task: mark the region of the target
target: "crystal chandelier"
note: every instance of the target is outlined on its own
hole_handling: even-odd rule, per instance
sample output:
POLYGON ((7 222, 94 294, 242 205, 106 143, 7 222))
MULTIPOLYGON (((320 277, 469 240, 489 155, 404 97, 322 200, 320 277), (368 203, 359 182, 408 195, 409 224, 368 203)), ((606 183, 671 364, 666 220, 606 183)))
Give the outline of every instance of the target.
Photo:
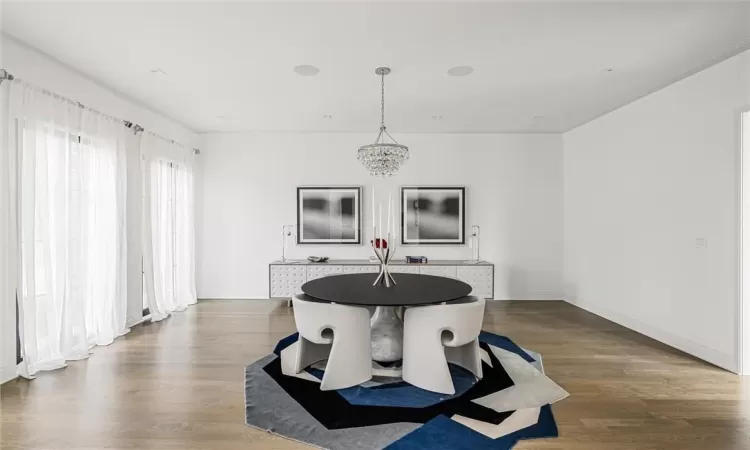
POLYGON ((390 73, 390 69, 386 67, 381 67, 375 70, 376 74, 381 76, 381 122, 380 131, 376 139, 375 143, 362 146, 359 148, 357 157, 369 171, 371 175, 380 177, 391 176, 398 171, 401 166, 409 157, 409 152, 408 147, 398 144, 386 130, 384 118, 384 76, 390 73), (386 142, 387 137, 392 142, 386 142))

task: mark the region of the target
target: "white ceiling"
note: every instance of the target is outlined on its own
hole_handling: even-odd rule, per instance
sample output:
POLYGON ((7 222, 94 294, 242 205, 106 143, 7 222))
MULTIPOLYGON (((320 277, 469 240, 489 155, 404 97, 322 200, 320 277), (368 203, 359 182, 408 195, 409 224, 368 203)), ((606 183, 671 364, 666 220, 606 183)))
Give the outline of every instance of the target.
POLYGON ((373 69, 385 64, 394 70, 386 79, 386 120, 391 132, 555 132, 568 130, 747 48, 750 41, 750 2, 653 2, 451 3, 438 2, 398 3, 342 2, 338 3, 146 2, 6 2, 3 6, 3 31, 197 131, 289 130, 298 131, 376 132, 379 121, 379 80, 373 69), (446 70, 457 65, 471 65, 476 71, 464 78, 447 77, 446 70), (301 63, 317 66, 321 72, 312 78, 295 75, 293 68, 301 63), (158 67, 167 75, 150 73, 158 67))

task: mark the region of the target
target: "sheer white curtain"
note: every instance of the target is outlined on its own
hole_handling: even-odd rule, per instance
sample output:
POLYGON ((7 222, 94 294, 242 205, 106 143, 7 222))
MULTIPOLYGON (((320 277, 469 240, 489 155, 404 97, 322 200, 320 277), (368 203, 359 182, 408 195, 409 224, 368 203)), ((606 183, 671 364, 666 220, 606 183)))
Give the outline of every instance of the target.
POLYGON ((16 143, 16 132, 17 122, 9 113, 9 102, 10 82, 5 82, 0 85, 0 162, 0 383, 15 376, 16 372, 16 338, 15 333, 16 291, 18 284, 18 267, 19 263, 18 250, 18 213, 17 208, 19 152, 16 143))
POLYGON ((20 329, 24 361, 18 371, 21 375, 29 377, 41 370, 49 370, 65 366, 65 361, 86 358, 93 345, 106 345, 128 331, 125 325, 127 303, 126 286, 125 207, 127 130, 122 122, 81 107, 55 95, 19 82, 13 82, 4 93, 9 97, 8 117, 17 124, 14 140, 8 148, 17 150, 18 162, 19 265, 20 329))
POLYGON ((189 305, 196 303, 195 276, 194 198, 193 179, 194 156, 192 150, 147 133, 143 136, 141 141, 145 162, 143 244, 145 291, 152 321, 162 320, 175 311, 182 311, 189 305))

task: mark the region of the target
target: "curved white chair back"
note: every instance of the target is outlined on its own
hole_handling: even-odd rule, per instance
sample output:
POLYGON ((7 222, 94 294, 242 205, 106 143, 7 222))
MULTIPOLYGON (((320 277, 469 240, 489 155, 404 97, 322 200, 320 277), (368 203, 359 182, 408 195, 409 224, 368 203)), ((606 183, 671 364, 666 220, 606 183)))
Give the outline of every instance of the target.
POLYGON ((342 389, 360 384, 372 378, 370 315, 366 308, 321 302, 304 295, 297 295, 292 299, 295 320, 299 335, 296 365, 297 374, 317 361, 328 359, 320 390, 329 390, 342 389))
POLYGON ((449 361, 470 371, 478 378, 482 378, 481 357, 478 340, 484 316, 485 300, 477 297, 467 297, 458 301, 445 304, 407 308, 405 312, 403 379, 416 386, 432 391, 451 395, 455 392, 448 365, 449 361))

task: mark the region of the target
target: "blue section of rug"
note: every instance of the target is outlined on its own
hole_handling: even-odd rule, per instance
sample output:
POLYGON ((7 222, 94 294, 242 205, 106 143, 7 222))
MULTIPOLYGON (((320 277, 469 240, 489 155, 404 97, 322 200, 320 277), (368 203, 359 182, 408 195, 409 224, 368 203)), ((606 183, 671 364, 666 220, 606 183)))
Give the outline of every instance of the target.
POLYGON ((436 449, 467 450, 487 449, 496 450, 507 450, 513 448, 519 440, 526 439, 557 437, 558 432, 550 406, 541 407, 539 420, 536 424, 497 439, 491 439, 445 416, 439 416, 426 424, 386 447, 387 450, 432 450, 436 449))
MULTIPOLYGON (((281 368, 281 352, 299 339, 297 332, 279 341, 273 352, 276 356, 259 368, 251 364, 246 372, 246 401, 254 406, 246 409, 246 423, 296 440, 335 450, 386 448, 392 450, 439 450, 512 449, 519 440, 550 437, 556 437, 559 433, 549 404, 542 407, 536 424, 494 439, 451 419, 455 414, 481 422, 490 427, 500 424, 512 415, 513 411, 499 412, 472 402, 515 385, 489 346, 493 346, 516 354, 530 364, 536 360, 508 338, 483 331, 479 337, 480 345, 490 360, 483 363, 484 378, 477 380, 469 371, 450 364, 451 373, 457 393, 449 396, 420 389, 397 379, 374 379, 365 385, 336 391, 320 391, 320 384, 313 381, 283 374, 281 368), (260 412, 267 403, 261 399, 271 391, 287 399, 281 402, 280 397, 267 406, 275 413, 260 412), (275 383, 275 390, 261 387, 264 383, 275 383), (297 405, 294 410, 284 411, 284 404, 297 405), (294 424, 302 422, 309 424, 301 428, 294 424), (311 423, 318 424, 314 431, 309 428, 311 423), (351 430, 351 438, 345 431, 351 430), (260 381, 250 382, 251 378, 260 381), (282 419, 273 419, 277 415, 282 419)), ((308 368, 307 372, 319 379, 323 376, 323 370, 308 368)))
POLYGON ((294 333, 282 339, 278 342, 273 351, 274 355, 280 356, 282 351, 297 341, 299 337, 299 333, 294 333))

